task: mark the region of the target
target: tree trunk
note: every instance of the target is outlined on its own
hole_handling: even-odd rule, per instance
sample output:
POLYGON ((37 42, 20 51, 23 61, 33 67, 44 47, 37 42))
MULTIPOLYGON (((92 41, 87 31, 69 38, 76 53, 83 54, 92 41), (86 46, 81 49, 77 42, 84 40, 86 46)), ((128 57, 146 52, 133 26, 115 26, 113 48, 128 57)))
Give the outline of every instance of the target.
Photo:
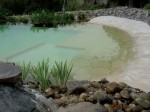
POLYGON ((65 9, 66 1, 68 0, 64 0, 62 8, 62 12, 65 13, 65 9))

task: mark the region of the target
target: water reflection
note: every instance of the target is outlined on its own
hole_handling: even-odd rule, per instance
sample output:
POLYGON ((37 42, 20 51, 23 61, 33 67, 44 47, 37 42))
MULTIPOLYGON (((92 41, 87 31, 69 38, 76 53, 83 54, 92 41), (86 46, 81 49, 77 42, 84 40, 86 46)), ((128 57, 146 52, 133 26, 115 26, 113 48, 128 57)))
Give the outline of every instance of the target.
POLYGON ((31 29, 30 30, 34 32, 39 33, 41 31, 47 32, 46 31, 50 28, 46 27, 31 27, 31 29))
POLYGON ((8 25, 0 25, 0 32, 4 32, 7 28, 8 30, 8 25))
POLYGON ((0 42, 2 38, 3 39, 5 36, 4 31, 5 33, 5 29, 6 30, 9 28, 8 25, 0 25, 0 42))

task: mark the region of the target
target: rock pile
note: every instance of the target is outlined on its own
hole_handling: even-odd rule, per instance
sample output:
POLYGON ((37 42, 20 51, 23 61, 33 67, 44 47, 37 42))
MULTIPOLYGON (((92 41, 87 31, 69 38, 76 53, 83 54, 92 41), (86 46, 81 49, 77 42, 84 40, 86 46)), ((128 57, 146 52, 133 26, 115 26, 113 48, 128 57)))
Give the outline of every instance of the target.
POLYGON ((98 82, 82 81, 72 80, 68 81, 67 86, 68 87, 53 87, 49 88, 44 92, 46 92, 45 96, 48 98, 53 100, 54 104, 55 104, 59 107, 59 111, 62 112, 150 112, 150 93, 147 93, 141 90, 134 88, 131 87, 124 83, 120 82, 120 83, 113 82, 109 82, 105 79, 98 82))
POLYGON ((150 12, 147 10, 134 8, 124 7, 118 7, 114 8, 102 9, 97 10, 81 11, 75 11, 70 13, 72 13, 76 16, 81 15, 79 14, 84 14, 89 20, 95 17, 102 16, 113 16, 126 18, 136 20, 142 21, 148 23, 150 26, 150 12))

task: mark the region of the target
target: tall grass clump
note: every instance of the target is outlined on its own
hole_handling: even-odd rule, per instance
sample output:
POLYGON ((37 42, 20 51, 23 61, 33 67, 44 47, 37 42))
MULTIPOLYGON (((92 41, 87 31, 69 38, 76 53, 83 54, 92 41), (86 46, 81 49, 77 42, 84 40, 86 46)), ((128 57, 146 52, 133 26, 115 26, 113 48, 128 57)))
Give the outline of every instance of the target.
POLYGON ((31 63, 25 64, 25 62, 23 62, 23 63, 20 67, 22 72, 21 77, 23 80, 26 80, 30 73, 31 67, 31 63))
POLYGON ((67 63, 67 61, 65 62, 55 62, 55 63, 51 69, 51 83, 56 86, 66 85, 66 83, 71 73, 72 69, 73 66, 69 66, 67 63))
POLYGON ((46 90, 44 89, 48 88, 49 84, 49 60, 47 59, 48 60, 43 60, 43 61, 38 63, 36 67, 35 65, 32 69, 32 73, 31 73, 34 79, 36 84, 38 85, 40 90, 46 90))

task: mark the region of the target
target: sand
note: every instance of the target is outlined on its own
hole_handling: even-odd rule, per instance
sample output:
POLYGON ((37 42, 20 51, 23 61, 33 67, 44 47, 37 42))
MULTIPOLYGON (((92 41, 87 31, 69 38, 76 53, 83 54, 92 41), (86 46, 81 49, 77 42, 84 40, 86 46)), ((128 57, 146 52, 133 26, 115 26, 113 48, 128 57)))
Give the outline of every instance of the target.
POLYGON ((133 87, 142 89, 143 90, 149 92, 150 90, 150 26, 146 23, 139 21, 128 19, 118 17, 108 16, 100 16, 102 17, 97 17, 90 20, 89 22, 92 23, 98 24, 111 26, 114 27, 119 28, 127 32, 131 35, 132 35, 133 39, 135 42, 133 49, 133 51, 135 55, 132 60, 133 61, 130 61, 125 69, 122 73, 106 77, 109 81, 124 82, 133 87))

